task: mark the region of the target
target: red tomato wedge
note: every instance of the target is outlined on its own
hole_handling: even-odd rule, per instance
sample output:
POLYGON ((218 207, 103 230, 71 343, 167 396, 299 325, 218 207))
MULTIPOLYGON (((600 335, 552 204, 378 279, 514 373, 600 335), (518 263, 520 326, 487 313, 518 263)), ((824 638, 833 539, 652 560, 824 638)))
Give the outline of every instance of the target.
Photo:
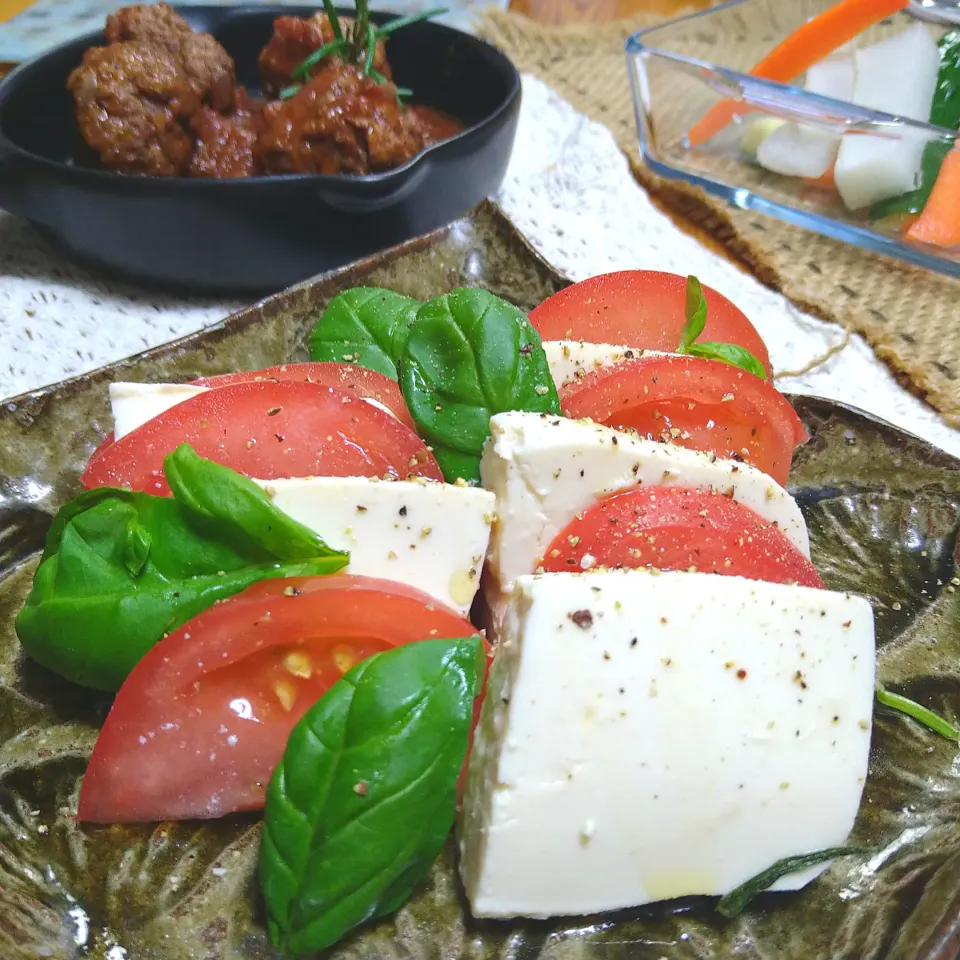
POLYGON ((577 572, 598 567, 697 571, 822 589, 824 585, 814 566, 776 525, 770 523, 746 506, 722 494, 675 486, 657 486, 635 489, 605 497, 580 514, 557 535, 547 549, 542 565, 546 572, 577 572))
POLYGON ((225 386, 198 395, 176 405, 115 442, 97 449, 81 479, 84 487, 121 486, 162 495, 170 493, 163 474, 163 457, 182 443, 190 443, 198 453, 246 475, 266 480, 288 477, 331 476, 420 476, 441 481, 443 477, 437 462, 419 437, 395 417, 336 388, 305 382, 256 381, 225 386))
POLYGON ((386 407, 411 430, 415 430, 415 425, 397 383, 379 372, 352 364, 328 362, 306 362, 285 364, 248 372, 236 372, 191 380, 192 385, 216 388, 245 382, 280 381, 308 382, 333 387, 361 398, 374 400, 386 407))
POLYGON ((725 363, 688 356, 660 356, 621 361, 612 366, 594 370, 560 391, 561 410, 570 418, 586 418, 620 429, 636 431, 642 436, 752 464, 782 485, 786 485, 794 448, 809 439, 804 426, 786 398, 765 380, 725 363))
MULTIPOLYGON (((658 271, 634 270, 600 275, 575 284, 560 291, 534 309, 529 318, 543 340, 577 340, 668 352, 677 350, 685 323, 686 277, 658 271)), ((726 297, 709 287, 702 286, 707 308, 706 326, 699 340, 705 342, 722 342, 736 344, 750 351, 764 367, 769 381, 772 375, 768 352, 762 338, 747 317, 726 297)))
POLYGON ((431 638, 453 638, 477 635, 470 622, 418 590, 390 581, 347 575, 264 581, 204 612, 158 643, 133 670, 120 690, 97 741, 82 785, 77 818, 83 822, 122 823, 218 817, 237 811, 262 808, 267 783, 284 750, 290 731, 303 714, 355 663, 392 647, 431 638))

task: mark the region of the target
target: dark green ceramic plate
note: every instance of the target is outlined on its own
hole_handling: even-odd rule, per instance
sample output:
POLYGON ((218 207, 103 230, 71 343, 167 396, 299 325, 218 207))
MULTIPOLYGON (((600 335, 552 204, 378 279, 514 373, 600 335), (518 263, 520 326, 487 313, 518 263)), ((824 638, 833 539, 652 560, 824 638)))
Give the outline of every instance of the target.
MULTIPOLYGON (((27 589, 50 514, 77 490, 81 466, 110 427, 107 385, 112 379, 173 380, 306 358, 304 339, 322 306, 340 289, 363 283, 383 285, 423 299, 463 284, 482 285, 528 309, 566 283, 540 260, 494 206, 487 204, 458 224, 377 258, 278 295, 201 333, 79 379, 13 401, 0 411, 0 960, 95 958, 102 960, 260 960, 273 957, 264 933, 255 877, 260 827, 256 817, 141 827, 78 828, 72 821, 81 775, 109 700, 59 680, 22 657, 11 625, 27 589)), ((749 958, 753 960, 946 960, 960 954, 960 762, 956 746, 897 716, 877 716, 870 775, 853 841, 882 851, 868 862, 842 861, 804 892, 763 897, 738 921, 725 922, 703 898, 608 916, 528 924, 476 922, 469 918, 449 855, 413 900, 391 920, 363 930, 331 953, 338 958, 629 960, 749 958)), ((960 507, 960 461, 861 413, 815 398, 794 398, 813 439, 797 457, 792 481, 810 527, 814 560, 830 587, 868 594, 876 609, 881 680, 951 717, 960 701, 960 595, 953 588, 960 507)))

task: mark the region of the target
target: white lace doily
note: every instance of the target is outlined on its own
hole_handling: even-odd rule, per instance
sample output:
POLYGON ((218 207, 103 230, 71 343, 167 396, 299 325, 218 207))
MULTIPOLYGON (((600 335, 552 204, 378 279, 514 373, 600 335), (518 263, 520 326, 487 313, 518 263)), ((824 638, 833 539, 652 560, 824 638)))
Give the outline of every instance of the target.
MULTIPOLYGON (((575 280, 618 269, 647 268, 695 275, 730 298, 750 317, 767 343, 774 369, 798 369, 842 339, 844 331, 797 311, 791 304, 688 236, 654 207, 635 181, 609 130, 583 117, 536 78, 525 75, 523 105, 516 149, 498 202, 547 260, 575 280)), ((193 331, 218 320, 243 304, 162 297, 119 284, 98 280, 51 251, 23 221, 0 214, 0 396, 10 396, 103 365, 193 331)), ((934 410, 904 391, 860 338, 855 335, 845 349, 806 376, 777 379, 781 389, 833 398, 867 410, 960 455, 960 433, 948 427, 934 410)))

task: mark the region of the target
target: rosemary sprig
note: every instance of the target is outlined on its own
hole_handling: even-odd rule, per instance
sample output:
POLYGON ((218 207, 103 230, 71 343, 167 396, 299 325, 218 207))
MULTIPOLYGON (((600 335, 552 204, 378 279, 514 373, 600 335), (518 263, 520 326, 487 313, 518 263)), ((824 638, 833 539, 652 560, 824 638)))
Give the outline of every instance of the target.
MULTIPOLYGON (((398 105, 404 107, 403 98, 412 96, 413 92, 412 88, 395 86, 395 93, 398 105)), ((371 78, 375 80, 378 84, 382 85, 387 82, 387 78, 374 68, 371 68, 370 73, 371 78)))
POLYGON ((353 31, 353 37, 354 45, 352 61, 358 62, 363 52, 363 43, 369 40, 369 8, 367 0, 355 0, 355 13, 353 31))
POLYGON ((335 40, 339 41, 344 40, 342 30, 333 0, 323 0, 323 5, 325 13, 330 23, 334 33, 335 40))
POLYGON ((324 45, 312 53, 299 64, 292 72, 292 78, 302 78, 306 79, 311 68, 321 60, 330 55, 341 51, 347 48, 351 42, 342 38, 324 45))
POLYGON ((364 64, 364 73, 370 75, 373 68, 377 39, 376 30, 372 24, 368 24, 367 29, 366 57, 364 64))
MULTIPOLYGON (((292 78, 303 82, 284 87, 279 94, 280 99, 288 99, 296 94, 309 79, 310 72, 321 60, 340 53, 345 61, 362 65, 363 72, 381 85, 387 82, 386 77, 373 67, 377 42, 400 29, 447 12, 447 8, 435 8, 418 14, 396 18, 378 27, 370 22, 368 0, 355 0, 355 13, 353 29, 349 38, 345 36, 334 5, 334 0, 323 0, 324 11, 332 27, 335 39, 312 53, 293 69, 292 78)), ((397 87, 397 99, 412 96, 412 89, 397 87)))
POLYGON ((445 14, 449 10, 446 8, 436 8, 417 14, 395 18, 377 29, 377 38, 381 39, 398 30, 404 28, 417 22, 445 14))
POLYGON ((850 846, 830 848, 811 853, 782 859, 720 899, 716 909, 720 914, 729 919, 735 918, 757 896, 768 889, 782 877, 842 857, 871 854, 875 852, 872 848, 850 846))
POLYGON ((881 705, 910 717, 922 725, 947 739, 951 740, 956 743, 960 741, 960 730, 954 725, 933 711, 899 694, 891 693, 878 681, 876 685, 876 700, 881 705))

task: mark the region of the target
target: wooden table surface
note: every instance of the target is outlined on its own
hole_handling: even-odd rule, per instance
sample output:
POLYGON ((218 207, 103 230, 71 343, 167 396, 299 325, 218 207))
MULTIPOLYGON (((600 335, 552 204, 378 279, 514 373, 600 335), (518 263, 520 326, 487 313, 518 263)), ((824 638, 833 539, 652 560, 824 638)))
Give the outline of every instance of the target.
POLYGON ((627 18, 639 12, 659 12, 665 16, 676 15, 681 9, 688 10, 692 7, 707 7, 711 0, 511 0, 510 9, 543 23, 556 25, 576 22, 595 23, 627 18))
POLYGON ((31 0, 0 0, 0 23, 9 19, 30 5, 31 0))
MULTIPOLYGON (((511 9, 544 23, 558 24, 570 22, 601 22, 629 17, 633 13, 651 10, 661 12, 668 15, 683 7, 707 5, 708 0, 512 0, 511 9)), ((33 0, 0 0, 0 23, 9 19, 30 5, 33 0)))

